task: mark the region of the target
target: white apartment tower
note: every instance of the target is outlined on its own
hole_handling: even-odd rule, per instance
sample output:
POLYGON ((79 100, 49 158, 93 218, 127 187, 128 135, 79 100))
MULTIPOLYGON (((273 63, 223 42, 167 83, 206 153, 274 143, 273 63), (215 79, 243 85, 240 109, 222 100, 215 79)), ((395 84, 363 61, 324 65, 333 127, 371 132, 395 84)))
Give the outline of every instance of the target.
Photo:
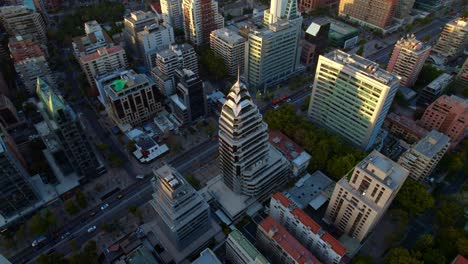
POLYGON ((315 76, 308 113, 309 118, 318 125, 340 135, 350 142, 366 150, 373 146, 388 111, 399 86, 399 77, 383 70, 376 63, 359 56, 348 54, 340 50, 336 50, 325 55, 320 55, 315 76))
POLYGON ((183 0, 182 5, 182 9, 184 17, 184 28, 186 40, 194 45, 199 46, 206 43, 209 43, 210 33, 214 30, 222 28, 224 25, 224 19, 218 10, 218 3, 214 0, 183 0))
POLYGON ((244 69, 245 48, 247 40, 236 32, 231 30, 227 28, 222 28, 211 32, 210 39, 210 47, 214 52, 216 54, 223 58, 228 68, 228 72, 230 76, 235 76, 238 72, 243 73, 244 69))
POLYGON ((166 24, 170 24, 173 28, 181 30, 183 29, 183 16, 181 4, 181 0, 161 0, 160 2, 161 6, 161 10, 164 21, 166 24))
POLYGON ((174 43, 174 37, 173 28, 169 25, 163 25, 157 22, 150 25, 145 26, 143 30, 137 33, 137 40, 139 52, 144 60, 146 66, 151 69, 152 66, 156 59, 156 53, 160 50, 167 49, 170 44, 174 43))
POLYGON ((436 44, 433 49, 433 52, 437 53, 440 56, 449 61, 456 58, 463 53, 468 44, 468 18, 459 17, 449 22, 445 25, 443 30, 436 44))
POLYGON ((235 193, 252 197, 261 200, 267 198, 269 194, 280 186, 284 184, 288 176, 288 165, 286 159, 273 147, 268 143, 268 132, 267 125, 263 120, 259 110, 252 100, 245 84, 239 80, 233 85, 226 99, 225 105, 223 105, 219 121, 219 160, 224 183, 228 187, 235 193))
POLYGON ((325 217, 325 221, 336 226, 341 231, 360 241, 362 241, 367 235, 376 225, 387 210, 409 174, 407 170, 375 150, 374 150, 354 168, 350 175, 345 175, 336 185, 326 211, 325 217))

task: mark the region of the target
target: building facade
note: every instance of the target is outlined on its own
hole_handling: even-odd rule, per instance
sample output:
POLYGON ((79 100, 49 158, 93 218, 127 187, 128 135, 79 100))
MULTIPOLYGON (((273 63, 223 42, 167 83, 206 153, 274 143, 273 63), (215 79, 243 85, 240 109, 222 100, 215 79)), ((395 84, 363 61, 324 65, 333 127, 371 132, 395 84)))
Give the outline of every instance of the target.
POLYGON ((236 264, 248 264, 252 263, 263 264, 268 264, 269 262, 241 232, 236 229, 234 229, 228 236, 226 240, 226 257, 231 263, 236 264))
POLYGON ((132 127, 140 125, 154 118, 156 114, 162 111, 162 97, 153 80, 144 74, 138 74, 131 70, 123 70, 118 73, 118 77, 114 79, 103 88, 104 95, 103 95, 107 111, 116 124, 122 127, 129 125, 132 127))
POLYGON ((389 133, 397 137, 402 139, 408 143, 411 144, 415 143, 426 136, 430 132, 425 129, 417 124, 416 121, 407 117, 402 115, 398 115, 392 112, 392 113, 388 114, 384 124, 384 128, 388 130, 389 133))
POLYGON ((409 173, 407 170, 375 150, 355 167, 351 174, 343 177, 336 185, 326 211, 325 217, 325 221, 335 226, 341 231, 362 242, 379 221, 390 205, 406 179, 409 173))
POLYGON ((273 264, 290 264, 313 263, 320 263, 317 258, 298 241, 282 226, 274 219, 270 215, 258 225, 257 234, 257 243, 260 250, 268 254, 273 264))
POLYGON ((246 85, 242 82, 239 79, 233 86, 226 98, 219 120, 219 159, 221 171, 225 185, 236 193, 262 200, 268 197, 269 194, 279 187, 284 184, 288 176, 288 167, 286 159, 268 143, 268 135, 267 124, 262 120, 262 116, 257 107, 253 102, 251 98, 246 85))
POLYGON ((210 222, 210 210, 209 206, 206 202, 185 179, 180 173, 170 166, 165 165, 153 171, 155 177, 152 181, 154 192, 152 201, 152 205, 158 215, 157 221, 165 234, 178 249, 183 249, 211 227, 210 222))
POLYGON ((15 69, 27 93, 34 94, 37 78, 40 78, 44 80, 53 85, 55 84, 55 77, 52 72, 46 59, 43 55, 39 57, 33 57, 22 60, 14 64, 15 69))
POLYGON ((48 54, 44 50, 44 48, 38 43, 34 41, 31 35, 25 36, 16 36, 9 39, 8 46, 13 63, 16 63, 29 58, 41 57, 42 56, 46 58, 48 54))
POLYGON ((65 154, 70 164, 78 174, 82 176, 81 180, 85 181, 97 176, 96 170, 100 165, 85 131, 84 126, 80 118, 68 104, 66 104, 62 97, 56 94, 52 87, 38 77, 37 82, 37 95, 39 99, 39 108, 43 115, 44 119, 51 130, 60 142, 61 148, 65 154))
POLYGON ((409 171, 409 177, 417 181, 424 181, 433 171, 448 149, 450 144, 450 138, 443 134, 434 130, 432 131, 401 155, 398 161, 400 165, 409 171))
POLYGON ((300 0, 299 3, 299 11, 308 13, 312 11, 316 10, 320 8, 330 8, 334 7, 338 5, 339 0, 300 0))
POLYGON ((184 23, 183 19, 182 6, 181 7, 182 1, 180 0, 164 0, 160 1, 161 6, 161 10, 164 21, 166 24, 170 24, 173 28, 179 30, 183 30, 184 23))
POLYGON ((182 0, 182 8, 184 25, 184 29, 186 40, 192 44, 198 46, 209 43, 211 32, 217 29, 223 28, 224 24, 224 17, 219 13, 218 6, 218 2, 213 0, 182 0))
POLYGON ((114 46, 112 39, 108 36, 107 32, 103 30, 99 23, 94 20, 93 21, 89 21, 84 24, 85 32, 85 36, 80 36, 73 38, 72 47, 76 58, 78 59, 83 56, 89 55, 95 53, 100 48, 105 47, 109 48, 114 46))
POLYGON ((443 93, 447 87, 452 81, 453 80, 453 76, 447 73, 443 73, 425 87, 420 91, 419 96, 417 100, 417 104, 424 106, 427 106, 432 103, 443 94, 443 93))
POLYGON ((199 119, 203 118, 206 114, 207 109, 206 102, 206 95, 205 95, 203 82, 199 79, 198 75, 187 69, 176 69, 175 74, 176 90, 175 94, 170 96, 171 103, 176 117, 182 124, 189 124, 199 119))
POLYGON ((13 5, 11 6, 6 6, 0 7, 0 22, 3 26, 10 36, 20 36, 31 35, 34 41, 43 44, 47 44, 47 31, 46 26, 40 14, 27 8, 26 6, 20 5, 13 5))
POLYGON ((468 44, 468 18, 459 17, 449 22, 445 25, 443 30, 439 37, 437 42, 433 49, 433 52, 442 57, 447 61, 450 61, 456 58, 463 53, 468 44))
POLYGON ((337 264, 341 262, 346 253, 346 248, 328 232, 327 232, 301 209, 296 207, 295 204, 282 193, 278 192, 273 195, 270 201, 270 216, 281 225, 311 252, 324 263, 337 264))
POLYGON ((341 0, 339 4, 338 13, 341 16, 349 17, 349 19, 356 21, 367 26, 383 30, 389 27, 392 23, 393 18, 395 15, 398 0, 363 0, 359 1, 351 0, 341 0))
POLYGON ((88 94, 93 96, 97 96, 98 94, 97 88, 95 82, 95 78, 115 71, 120 69, 124 69, 128 67, 127 57, 123 48, 117 45, 109 48, 105 47, 98 48, 95 52, 88 55, 83 56, 79 58, 79 62, 82 69, 85 74, 90 85, 89 89, 88 94))
POLYGON ((453 95, 451 96, 443 95, 437 99, 437 100, 427 107, 419 123, 420 125, 428 130, 436 130, 443 133, 451 138, 452 146, 453 148, 468 135, 468 99, 464 99, 453 95))
POLYGON ((312 121, 320 126, 340 135, 354 144, 364 149, 368 149, 373 146, 386 115, 389 110, 394 97, 398 89, 399 83, 398 77, 381 69, 378 64, 357 55, 350 55, 338 49, 319 58, 309 106, 308 115, 312 121))
POLYGON ((148 11, 147 12, 139 10, 131 12, 128 16, 124 17, 124 26, 123 33, 126 44, 129 48, 130 54, 133 58, 140 59, 143 57, 139 53, 138 37, 138 33, 144 30, 145 26, 150 26, 155 23, 158 23, 158 16, 155 12, 148 11))
POLYGON ((414 35, 409 35, 405 38, 403 38, 396 42, 391 58, 387 67, 387 71, 397 75, 401 78, 400 84, 406 87, 412 87, 416 81, 419 74, 425 62, 429 55, 430 51, 430 46, 425 45, 420 41, 418 41, 414 35))
POLYGON ((223 58, 228 69, 228 74, 231 76, 236 76, 240 72, 241 75, 244 71, 245 51, 246 42, 247 40, 236 32, 227 28, 223 28, 212 31, 210 35, 210 47, 214 53, 223 58))
POLYGON ((167 49, 170 44, 174 43, 174 37, 173 28, 169 25, 164 25, 157 23, 155 23, 148 26, 145 26, 143 30, 137 33, 137 43, 139 49, 139 53, 144 59, 145 64, 150 70, 154 62, 155 62, 156 58, 157 51, 167 49))

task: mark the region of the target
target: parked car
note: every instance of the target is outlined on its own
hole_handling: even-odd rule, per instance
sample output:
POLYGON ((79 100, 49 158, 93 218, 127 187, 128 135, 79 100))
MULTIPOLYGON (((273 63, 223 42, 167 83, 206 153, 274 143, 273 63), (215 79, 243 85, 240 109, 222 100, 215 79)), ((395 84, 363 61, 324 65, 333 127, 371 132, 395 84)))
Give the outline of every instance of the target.
POLYGON ((108 205, 110 204, 106 203, 104 204, 99 208, 102 210, 104 210, 110 206, 108 205))
POLYGON ((98 228, 95 226, 90 226, 92 227, 88 228, 87 232, 90 233, 96 230, 98 228))

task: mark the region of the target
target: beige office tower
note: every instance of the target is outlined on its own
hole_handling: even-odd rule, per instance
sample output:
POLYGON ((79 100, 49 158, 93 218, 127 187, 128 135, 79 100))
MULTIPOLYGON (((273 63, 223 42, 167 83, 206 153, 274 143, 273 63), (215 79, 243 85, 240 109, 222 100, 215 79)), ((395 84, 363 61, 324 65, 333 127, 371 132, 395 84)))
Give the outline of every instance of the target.
POLYGON ((319 58, 311 96, 308 115, 311 120, 318 125, 340 135, 352 143, 366 150, 372 147, 376 142, 378 134, 399 86, 399 77, 384 70, 376 63, 354 54, 348 54, 340 50, 335 50, 319 58))
POLYGON ((464 50, 468 43, 468 18, 459 17, 447 23, 444 28, 436 44, 433 49, 433 51, 443 58, 448 61, 455 59, 464 52, 464 50))
POLYGON ((0 23, 11 36, 24 36, 29 34, 32 35, 34 41, 44 44, 47 42, 47 30, 44 22, 40 14, 29 9, 25 6, 8 6, 0 7, 0 23))
POLYGON ((246 42, 247 40, 236 32, 231 30, 227 28, 223 28, 211 32, 210 39, 210 46, 214 53, 218 55, 223 58, 228 68, 228 72, 230 76, 236 76, 239 71, 242 75, 244 68, 244 62, 246 42))
POLYGON ((410 172, 409 177, 418 181, 424 181, 431 173, 448 149, 450 145, 450 138, 442 133, 435 130, 432 130, 429 134, 415 144, 399 157, 398 163, 410 172))
POLYGON ((325 214, 325 221, 336 226, 339 230, 360 241, 362 241, 375 226, 391 204, 409 174, 407 170, 375 150, 357 165, 351 173, 344 176, 336 185, 325 214))

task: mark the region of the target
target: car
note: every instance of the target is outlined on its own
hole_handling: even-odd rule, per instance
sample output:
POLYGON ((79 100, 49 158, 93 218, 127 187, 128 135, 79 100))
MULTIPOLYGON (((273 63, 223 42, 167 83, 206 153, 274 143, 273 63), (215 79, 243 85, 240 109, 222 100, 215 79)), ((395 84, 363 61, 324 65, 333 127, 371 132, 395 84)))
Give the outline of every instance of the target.
POLYGON ((287 98, 289 99, 284 100, 289 103, 290 101, 291 103, 291 98, 287 98))
POLYGON ((93 211, 92 213, 91 211, 89 215, 92 216, 96 215, 96 212, 93 211))
POLYGON ((136 179, 140 179, 141 180, 145 178, 145 176, 143 175, 138 175, 137 174, 136 179))
POLYGON ((110 206, 108 205, 110 204, 106 203, 104 204, 99 208, 102 210, 104 210, 110 206))
POLYGON ((34 247, 38 246, 40 244, 46 240, 47 240, 47 237, 43 236, 42 236, 40 237, 39 237, 32 242, 31 246, 34 247))
POLYGON ((87 232, 90 233, 91 233, 97 229, 97 227, 95 226, 90 226, 92 227, 88 228, 87 232))
POLYGON ((279 108, 279 106, 278 105, 274 105, 273 108, 274 110, 275 108, 275 110, 279 108))
POLYGON ((119 194, 117 197, 117 199, 119 199, 123 198, 123 194, 119 194))
POLYGON ((70 232, 65 232, 67 233, 64 233, 61 237, 62 240, 68 237, 69 235, 70 237, 70 232))

